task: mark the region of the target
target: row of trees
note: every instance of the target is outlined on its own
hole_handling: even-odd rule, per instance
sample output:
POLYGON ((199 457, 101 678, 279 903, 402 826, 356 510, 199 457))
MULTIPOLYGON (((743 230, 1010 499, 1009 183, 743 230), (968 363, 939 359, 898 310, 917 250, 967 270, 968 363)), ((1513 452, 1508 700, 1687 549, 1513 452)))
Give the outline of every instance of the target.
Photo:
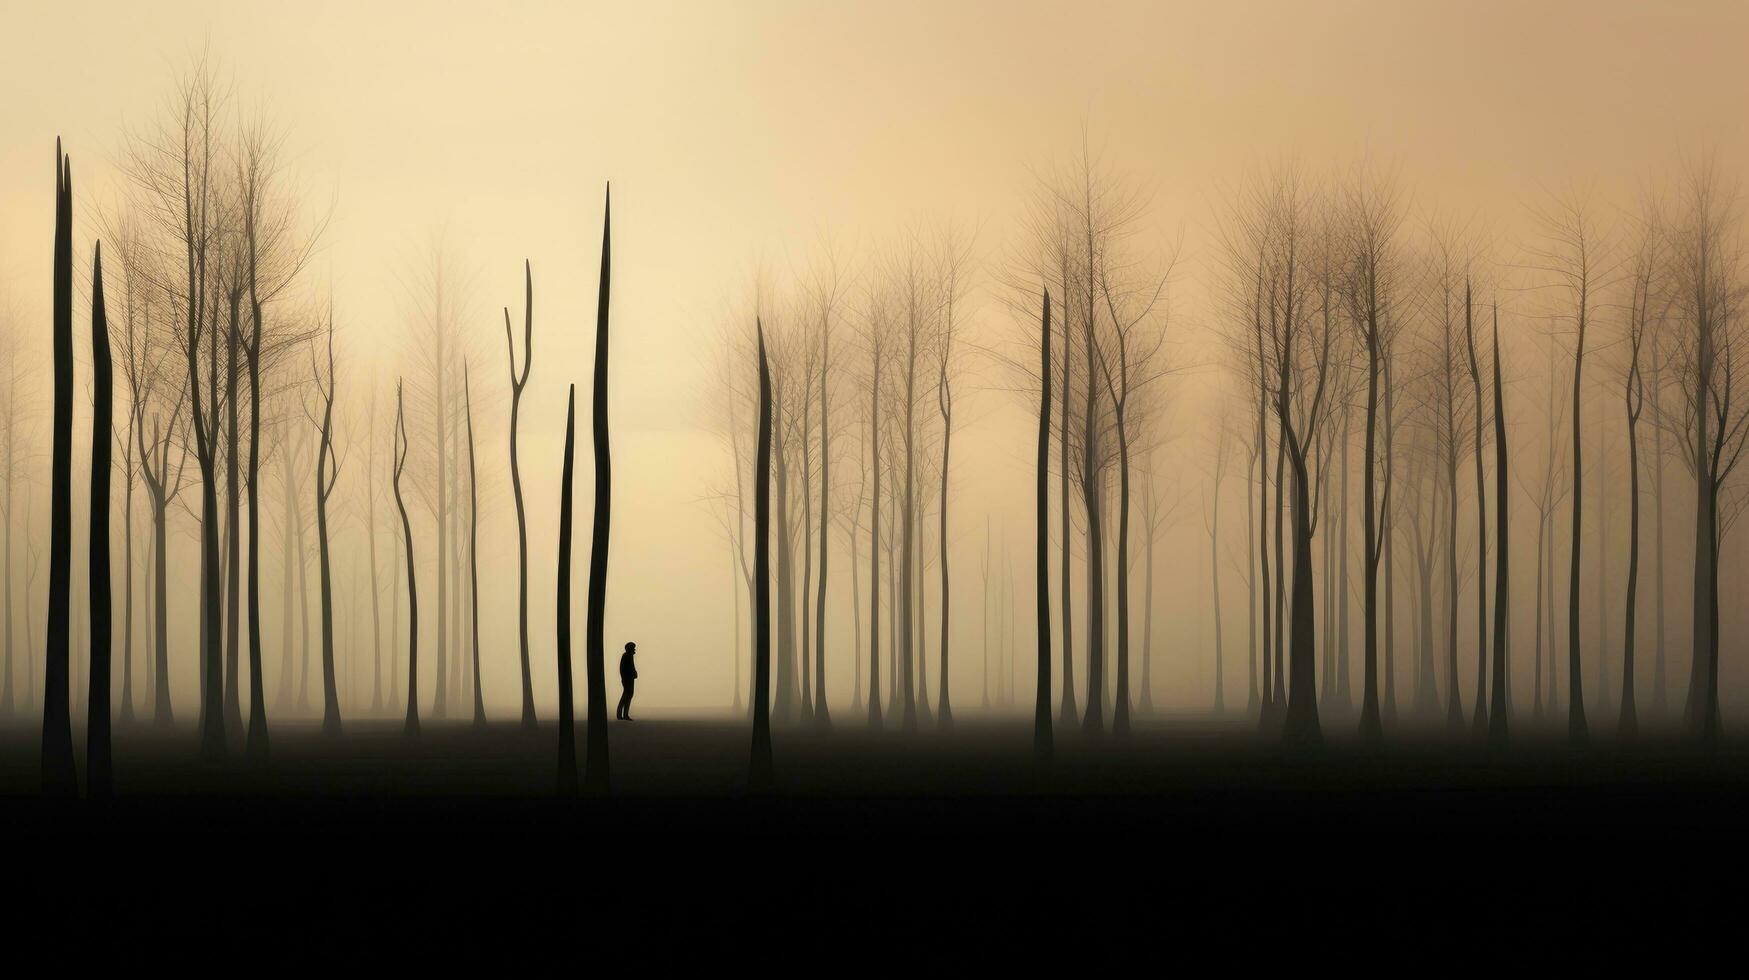
MULTIPOLYGON (((121 720, 133 721, 133 493, 136 475, 147 491, 152 518, 151 693, 154 723, 171 726, 168 543, 171 505, 188 489, 198 491, 200 748, 208 759, 228 755, 238 734, 249 761, 265 762, 269 744, 262 628, 262 476, 267 457, 281 462, 284 492, 281 708, 288 707, 292 683, 293 566, 297 567, 299 618, 309 621, 300 497, 307 497, 314 519, 323 733, 340 734, 333 534, 348 449, 332 308, 294 309, 287 292, 313 252, 319 229, 299 231, 290 196, 280 190, 274 142, 263 123, 246 119, 221 135, 213 75, 203 63, 185 79, 163 128, 131 141, 125 165, 133 192, 100 219, 100 233, 120 245, 123 316, 106 316, 101 242, 94 243, 91 270, 91 439, 84 446, 90 465, 88 587, 80 597, 72 585, 74 410, 72 170, 57 146, 53 338, 53 442, 42 753, 45 788, 58 794, 78 791, 72 734, 74 627, 88 610, 90 663, 86 709, 89 782, 94 796, 110 791, 111 632, 123 637, 121 720), (110 482, 123 473, 123 624, 112 631, 110 482), (244 677, 249 685, 247 718, 238 702, 244 677), (111 372, 111 345, 121 353, 121 372, 111 372), (113 424, 118 403, 126 422, 113 424)), ((479 679, 477 489, 472 388, 467 363, 441 350, 453 326, 439 269, 432 277, 428 392, 436 425, 429 453, 417 453, 408 435, 408 384, 397 378, 388 476, 399 520, 407 605, 406 732, 420 732, 418 566, 407 492, 432 488, 438 560, 437 712, 471 679, 474 723, 486 721, 479 679), (460 636, 460 582, 463 554, 467 560, 471 659, 458 643, 446 663, 446 636, 460 636), (467 503, 456 503, 462 433, 467 441, 467 503), (408 464, 422 456, 437 463, 430 479, 414 480, 408 464), (466 517, 466 546, 454 544, 460 514, 466 517)), ((611 485, 607 410, 610 231, 604 222, 593 410, 596 475, 587 622, 588 788, 607 790, 604 635, 611 485)), ((532 357, 532 271, 525 266, 527 311, 520 371, 505 309, 512 389, 510 459, 521 534, 521 646, 524 723, 535 724, 529 666, 527 534, 516 446, 518 405, 532 357)), ((376 426, 373 400, 364 494, 370 565, 372 709, 384 702, 376 531, 376 426)), ((19 416, 6 418, 6 711, 13 705, 12 506, 19 416)), ((569 691, 562 700, 563 784, 575 785, 569 691)), ((24 381, 9 334, 7 399, 16 404, 24 381)), ((559 571, 561 616, 568 611, 568 513, 559 571)), ((297 698, 304 699, 310 666, 308 626, 297 698)), ((560 673, 569 677, 568 637, 560 635, 560 673)), ((398 669, 390 655, 388 701, 394 701, 398 669)), ((399 644, 398 602, 392 637, 399 644)))
MULTIPOLYGON (((1363 168, 1324 180, 1290 164, 1247 178, 1221 208, 1215 327, 1225 339, 1235 381, 1210 441, 1213 485, 1205 513, 1211 559, 1217 712, 1223 704, 1220 577, 1232 554, 1220 532, 1221 483, 1233 458, 1245 460, 1249 709, 1264 727, 1292 744, 1315 743, 1360 700, 1355 722, 1362 739, 1377 742, 1399 721, 1398 611, 1412 615, 1406 690, 1411 719, 1502 741, 1510 736, 1513 612, 1533 620, 1530 706, 1533 718, 1564 713, 1572 738, 1586 739, 1586 678, 1581 666, 1586 540, 1595 535, 1603 556, 1595 574, 1600 647, 1619 646, 1619 664, 1598 652, 1593 709, 1614 700, 1619 733, 1634 735, 1638 725, 1636 615, 1643 601, 1655 610, 1654 697, 1662 704, 1669 667, 1665 555, 1667 523, 1693 519, 1694 596, 1682 717, 1707 742, 1718 737, 1719 552, 1744 498, 1732 478, 1749 431, 1736 360, 1748 274, 1736 192, 1710 164, 1619 216, 1578 190, 1552 196, 1530 214, 1528 242, 1509 250, 1474 223, 1435 215, 1417 220, 1394 180, 1363 168), (1512 592, 1514 506, 1527 500, 1536 517, 1534 588, 1512 592), (1558 658, 1556 568, 1561 508, 1569 515, 1565 657, 1558 658), (1610 499, 1626 493, 1628 566, 1612 580, 1610 499), (1654 595, 1642 596, 1641 510, 1651 507, 1654 595), (1665 494, 1666 470, 1680 462, 1695 490, 1693 509, 1665 494), (1349 650, 1352 605, 1359 604, 1360 677, 1352 679, 1349 650), (1586 526, 1586 472, 1601 483, 1594 529, 1586 526), (1546 404, 1513 395, 1515 382, 1545 383, 1546 404)), ((759 338, 750 346, 732 332, 724 346, 725 415, 736 483, 721 496, 739 584, 753 601, 754 649, 762 626, 743 499, 749 481, 776 501, 769 545, 774 568, 774 720, 823 722, 823 697, 805 695, 808 662, 827 670, 824 640, 793 640, 795 598, 823 588, 828 541, 850 547, 855 619, 867 608, 870 692, 879 695, 883 658, 894 677, 890 697, 865 696, 860 621, 847 652, 859 675, 852 704, 877 726, 896 707, 905 725, 928 721, 919 547, 919 473, 936 489, 944 525, 951 497, 952 350, 967 274, 949 247, 899 249, 858 276, 804 276, 788 303, 754 289, 759 338), (836 478, 831 446, 846 441, 826 420, 831 406, 857 426, 854 476, 836 478), (743 429, 761 364, 770 388, 770 428, 743 429), (770 441, 771 488, 747 472, 744 445, 770 441), (840 536, 819 518, 818 579, 807 534, 819 513, 836 512, 840 536), (939 423, 920 427, 917 405, 942 405, 939 423)), ((1012 344, 977 351, 1039 399, 1037 672, 1039 704, 1056 704, 1034 718, 1042 751, 1058 729, 1128 731, 1133 706, 1131 581, 1136 524, 1150 552, 1163 513, 1151 467, 1167 400, 1169 258, 1148 255, 1138 233, 1147 198, 1087 156, 1042 182, 1007 273, 995 278, 1029 324, 1018 357, 1012 344), (1071 575, 1084 574, 1085 626, 1077 624, 1071 575)), ((948 722, 948 547, 939 543, 942 668, 936 715, 948 722)), ((1146 556, 1142 635, 1151 635, 1152 553, 1146 556)))

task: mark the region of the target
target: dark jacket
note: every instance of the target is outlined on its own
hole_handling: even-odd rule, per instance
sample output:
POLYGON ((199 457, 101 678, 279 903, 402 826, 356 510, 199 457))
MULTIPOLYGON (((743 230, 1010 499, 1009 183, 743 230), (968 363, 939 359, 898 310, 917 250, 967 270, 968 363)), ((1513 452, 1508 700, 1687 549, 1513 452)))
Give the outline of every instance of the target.
POLYGON ((619 663, 619 671, 622 682, 627 683, 634 682, 638 675, 634 663, 635 652, 630 651, 623 653, 619 663))

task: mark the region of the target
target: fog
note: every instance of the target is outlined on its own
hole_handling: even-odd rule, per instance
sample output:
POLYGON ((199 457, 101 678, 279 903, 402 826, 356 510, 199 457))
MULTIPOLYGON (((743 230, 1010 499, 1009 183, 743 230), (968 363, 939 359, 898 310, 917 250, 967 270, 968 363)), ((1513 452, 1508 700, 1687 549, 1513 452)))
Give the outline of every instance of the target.
MULTIPOLYGON (((1030 713, 1036 686, 1034 483, 1040 290, 1092 301, 1108 326, 1137 310, 1138 345, 1151 346, 1133 445, 1129 697, 1137 712, 1201 717, 1217 710, 1215 632, 1222 631, 1220 708, 1234 718, 1259 709, 1264 638, 1252 642, 1245 521, 1258 514, 1247 465, 1258 400, 1247 344, 1247 221, 1280 230, 1277 191, 1291 175, 1304 232, 1351 274, 1357 201, 1389 199, 1395 215, 1396 522, 1387 722, 1445 723, 1452 653, 1465 724, 1477 704, 1477 639, 1494 628, 1495 524, 1479 571, 1473 439, 1456 446, 1456 647, 1448 644, 1447 524, 1403 528, 1439 497, 1441 312, 1470 277, 1482 381, 1457 374, 1454 417, 1470 427, 1481 395, 1487 521, 1496 520, 1490 334, 1497 303, 1511 511, 1508 694, 1513 715, 1556 730, 1566 725, 1574 318, 1570 235, 1580 215, 1593 243, 1588 350, 1581 387, 1580 663, 1592 729, 1611 732, 1619 717, 1630 516, 1624 387, 1647 200, 1666 218, 1647 364, 1667 365, 1637 432, 1641 526, 1635 687, 1644 725, 1678 726, 1693 660, 1695 479, 1683 462, 1681 252, 1698 175, 1717 182, 1719 247, 1737 256, 1746 226, 1735 194, 1749 154, 1749 9, 1734 3, 1159 4, 567 4, 100 4, 10 11, 0 116, 0 397, 8 407, 9 658, 15 718, 41 711, 48 570, 53 144, 61 138, 74 180, 73 716, 84 718, 92 247, 102 239, 112 337, 127 293, 117 237, 130 214, 146 242, 181 261, 151 217, 140 155, 179 121, 180 98, 207 73, 226 181, 248 133, 260 134, 287 275, 263 315, 285 343, 265 385, 260 488, 262 681, 271 718, 315 720, 323 715, 314 487, 325 330, 333 323, 337 476, 330 507, 337 702, 346 719, 404 714, 407 627, 390 453, 397 378, 407 384, 407 500, 420 586, 420 711, 436 712, 438 376, 445 380, 445 439, 457 439, 459 369, 467 367, 477 466, 479 688, 487 716, 510 722, 521 711, 516 513, 509 474, 510 334, 523 364, 524 261, 532 271, 533 353, 517 434, 528 527, 529 666, 536 715, 556 714, 555 578, 566 393, 579 386, 574 620, 584 622, 592 495, 588 411, 604 198, 611 180, 613 513, 603 632, 609 657, 637 642, 641 705, 660 715, 727 713, 748 703, 752 618, 734 527, 751 528, 732 493, 754 442, 754 318, 798 360, 825 281, 831 281, 832 494, 856 495, 874 324, 903 324, 904 286, 922 284, 935 339, 951 295, 955 332, 948 549, 953 597, 948 678, 956 715, 1030 713), (1079 290, 1049 259, 1054 193, 1099 186, 1133 207, 1079 290), (1538 630, 1539 492, 1548 480, 1551 603, 1538 630), (1146 588, 1143 493, 1151 488, 1161 516, 1146 588), (1435 709, 1415 710, 1423 652, 1434 666, 1435 709), (1424 635, 1416 532, 1433 573, 1424 635), (287 461, 295 481, 292 544, 283 539, 287 461), (1476 583, 1491 590, 1479 627, 1476 583)), ((1365 370, 1351 276, 1330 278, 1345 363, 1349 431, 1347 641, 1327 632, 1326 542, 1335 517, 1315 529, 1317 683, 1326 731, 1354 732, 1362 713, 1361 468, 1365 370), (1350 688, 1327 692, 1344 656, 1350 688)), ((191 450, 168 521, 168 696, 180 725, 199 712, 200 474, 191 450)), ((853 596, 848 514, 829 535, 824 694, 836 719, 866 716, 868 528, 858 524, 859 591, 853 596)), ((923 658, 916 679, 940 699, 937 355, 925 352, 917 384, 923 658)), ((1725 726, 1749 706, 1742 537, 1725 533, 1720 548, 1719 698, 1725 726)), ((131 715, 153 717, 148 611, 151 516, 137 481, 132 512, 131 715)), ((1084 500, 1071 488, 1075 702, 1085 710, 1089 642, 1084 500)), ((447 718, 471 717, 473 624, 467 610, 446 628, 447 718)), ((119 441, 112 494, 117 709, 123 688, 123 460, 119 441)), ((1060 470, 1050 473, 1056 683, 1062 683, 1060 470)), ((1743 266, 1727 269, 1721 336, 1742 334, 1743 266)), ((139 330, 168 312, 139 275, 139 330)), ((1114 691, 1117 602, 1110 585, 1105 679, 1114 691)), ((1728 472, 1719 490, 1728 531, 1743 475, 1728 472)), ((129 388, 117 348, 116 426, 126 429, 129 388)), ((1302 288, 1308 324, 1320 321, 1309 258, 1302 288)), ((446 443, 461 466, 450 494, 467 492, 466 445, 446 443)), ((1118 499, 1115 456, 1100 477, 1107 508, 1118 499)), ((237 686, 248 714, 247 626, 237 686)), ((1737 405, 1724 409, 1728 438, 1741 445, 1737 405)), ((149 401, 175 401, 175 369, 149 401)), ((1088 395, 1083 360, 1070 394, 1088 395)))

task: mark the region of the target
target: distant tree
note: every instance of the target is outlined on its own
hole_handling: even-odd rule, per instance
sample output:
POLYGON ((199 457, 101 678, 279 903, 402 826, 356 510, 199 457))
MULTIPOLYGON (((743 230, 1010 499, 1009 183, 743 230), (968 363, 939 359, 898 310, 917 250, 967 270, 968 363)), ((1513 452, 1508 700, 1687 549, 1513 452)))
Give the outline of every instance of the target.
POLYGON ((1572 193, 1552 201, 1537 213, 1546 242, 1532 250, 1532 267, 1546 278, 1546 287, 1558 291, 1566 300, 1558 315, 1574 322, 1573 372, 1571 393, 1572 469, 1572 531, 1569 555, 1568 637, 1569 683, 1569 738, 1576 743, 1586 741, 1587 729, 1581 672, 1580 603, 1582 500, 1583 472, 1581 399, 1584 359, 1594 291, 1601 284, 1608 247, 1584 195, 1572 193))
POLYGON ((1496 556, 1492 686, 1490 694, 1490 738, 1496 745, 1503 744, 1508 734, 1508 705, 1507 700, 1508 654, 1507 650, 1508 620, 1510 606, 1509 575, 1508 451, 1500 359, 1498 312, 1496 303, 1492 309, 1493 375, 1493 406, 1496 480, 1496 556))
POLYGON ((1655 202, 1647 202, 1639 214, 1636 249, 1631 259, 1626 320, 1626 358, 1623 381, 1623 392, 1629 460, 1629 543, 1624 605, 1622 684, 1618 734, 1627 739, 1637 734, 1635 668, 1640 532, 1640 476, 1638 424, 1645 407, 1645 382, 1641 355, 1648 336, 1662 316, 1661 305, 1667 302, 1662 278, 1664 229, 1655 202))
POLYGON ((509 447, 510 467, 518 530, 518 568, 519 572, 518 611, 522 709, 521 716, 523 728, 534 728, 537 723, 530 668, 528 630, 528 565, 527 523, 522 491, 518 450, 518 424, 521 398, 527 383, 532 363, 532 266, 525 260, 525 329, 524 352, 521 370, 517 370, 514 344, 508 307, 504 310, 511 388, 509 447))
POLYGON ((392 485, 401 523, 401 535, 405 556, 409 621, 407 710, 404 731, 405 735, 418 735, 420 731, 418 703, 418 624, 417 579, 412 532, 402 492, 401 483, 406 464, 408 445, 405 427, 403 383, 397 378, 396 396, 397 408, 392 485))
MULTIPOLYGON (((1040 355, 1040 401, 1035 472, 1036 488, 1035 543, 1037 674, 1034 725, 1034 754, 1040 761, 1048 761, 1054 751, 1051 713, 1051 635, 1049 578, 1049 462, 1052 394, 1051 337, 1051 296, 1047 285, 1042 291, 1040 355)), ((945 582, 944 578, 944 662, 945 658, 945 582)), ((944 569, 946 535, 944 526, 944 569)), ((943 683, 945 717, 945 675, 943 683)))
POLYGON ((1399 204, 1393 187, 1361 174, 1349 188, 1344 202, 1346 215, 1346 289, 1352 320, 1358 325, 1367 360, 1367 384, 1363 492, 1365 512, 1364 529, 1364 640, 1365 648, 1363 700, 1360 730, 1363 739, 1375 745, 1382 740, 1383 730, 1378 675, 1379 573, 1380 551, 1389 535, 1381 532, 1390 504, 1388 464, 1383 500, 1379 500, 1377 440, 1380 428, 1378 414, 1381 383, 1388 394, 1390 332, 1398 283, 1395 237, 1400 223, 1399 204))
POLYGON ((477 475, 471 405, 471 380, 464 360, 463 386, 468 455, 469 521, 468 541, 470 613, 472 668, 473 722, 476 727, 482 727, 486 721, 480 672, 479 611, 477 537, 477 475))
POLYGON ((342 461, 335 453, 333 410, 337 384, 333 346, 333 317, 329 311, 326 329, 326 371, 319 362, 312 365, 321 410, 314 480, 317 522, 319 585, 321 596, 321 620, 323 687, 323 733, 337 736, 342 730, 335 669, 332 583, 329 532, 329 501, 336 486, 342 461))

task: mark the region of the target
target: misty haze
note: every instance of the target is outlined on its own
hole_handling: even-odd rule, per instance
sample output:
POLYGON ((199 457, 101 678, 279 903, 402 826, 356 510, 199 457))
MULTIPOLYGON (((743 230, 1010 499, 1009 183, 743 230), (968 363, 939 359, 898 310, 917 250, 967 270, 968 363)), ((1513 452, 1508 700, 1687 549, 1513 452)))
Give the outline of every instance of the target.
POLYGON ((843 959, 859 942, 932 968, 1009 959, 1143 963, 1195 935, 1233 944, 1357 929, 1377 962, 1507 937, 1461 924, 1543 922, 1535 942, 1651 928, 1668 895, 1702 918, 1734 912, 1749 791, 1749 545, 1738 528, 1749 494, 1749 7, 1729 2, 946 3, 218 4, 18 4, 0 17, 0 494, 4 651, 0 666, 0 817, 26 923, 208 955, 311 935, 420 957, 522 956, 532 935, 631 963, 743 969, 748 950, 843 959))

